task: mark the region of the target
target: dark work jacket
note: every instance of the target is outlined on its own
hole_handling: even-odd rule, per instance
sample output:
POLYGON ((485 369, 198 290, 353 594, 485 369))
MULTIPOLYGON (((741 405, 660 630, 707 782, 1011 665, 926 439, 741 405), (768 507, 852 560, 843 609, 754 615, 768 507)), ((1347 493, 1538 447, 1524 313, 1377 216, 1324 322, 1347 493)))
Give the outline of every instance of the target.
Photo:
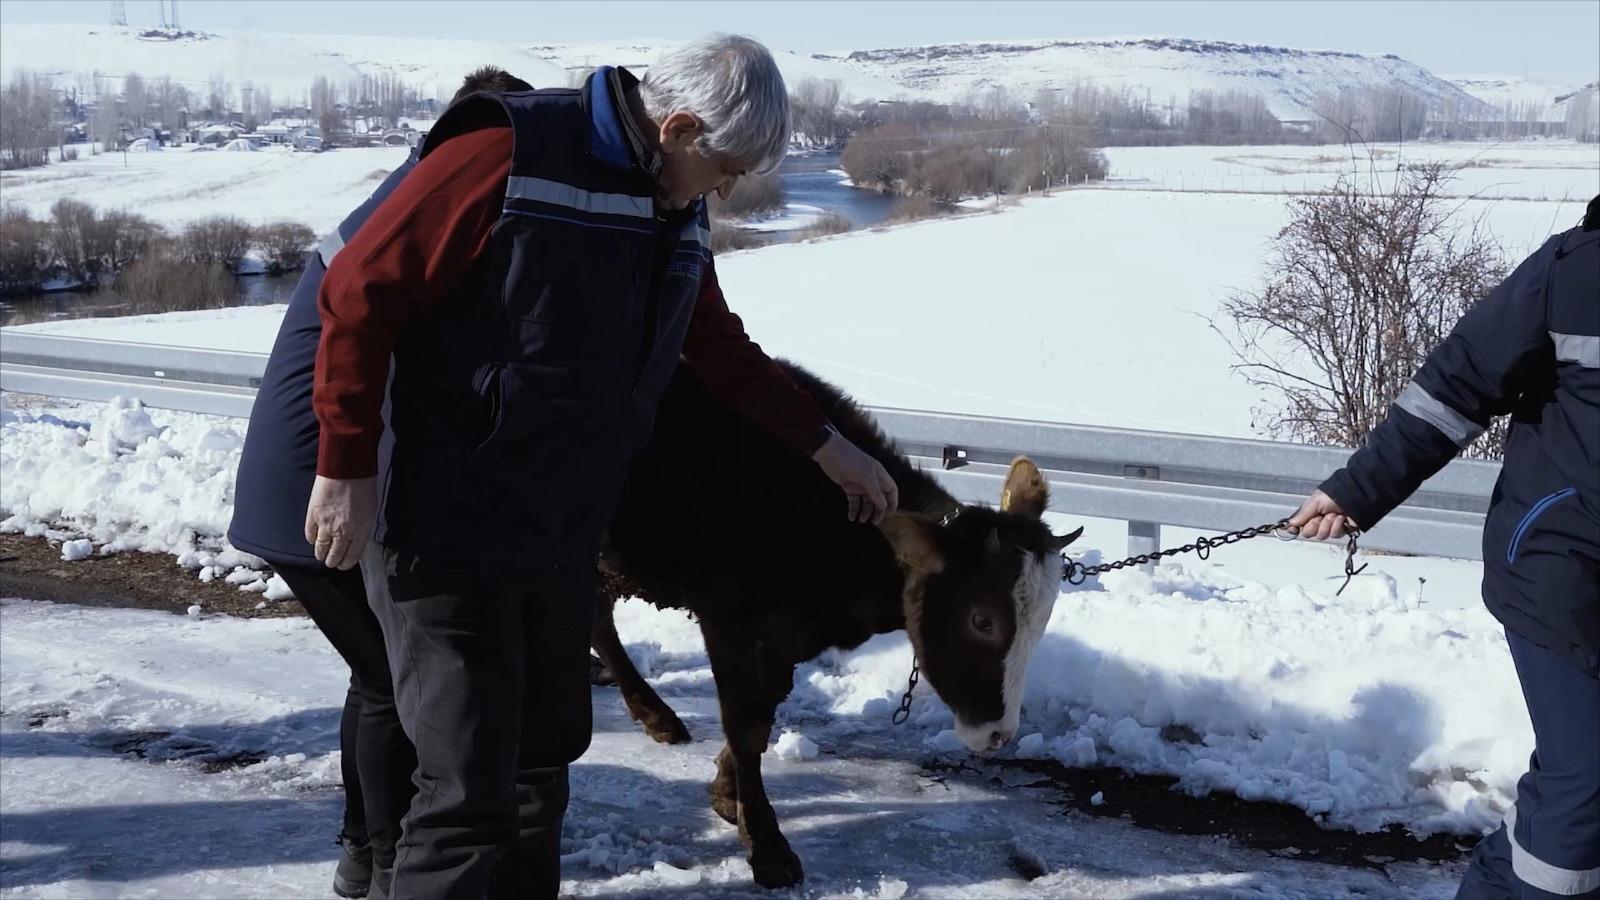
POLYGON ((1600 199, 1596 197, 1584 226, 1552 237, 1464 317, 1433 352, 1366 443, 1322 488, 1364 529, 1376 524, 1500 415, 1511 415, 1502 471, 1494 491, 1484 533, 1484 597, 1488 608, 1507 628, 1556 653, 1589 674, 1600 674, 1600 199))
POLYGON ((406 161, 387 176, 374 193, 331 232, 310 257, 290 299, 255 401, 237 474, 234 496, 234 513, 227 535, 233 546, 261 557, 274 565, 320 566, 303 534, 306 511, 317 468, 319 425, 311 403, 315 360, 322 330, 317 301, 327 264, 415 166, 418 156, 415 150, 406 161))

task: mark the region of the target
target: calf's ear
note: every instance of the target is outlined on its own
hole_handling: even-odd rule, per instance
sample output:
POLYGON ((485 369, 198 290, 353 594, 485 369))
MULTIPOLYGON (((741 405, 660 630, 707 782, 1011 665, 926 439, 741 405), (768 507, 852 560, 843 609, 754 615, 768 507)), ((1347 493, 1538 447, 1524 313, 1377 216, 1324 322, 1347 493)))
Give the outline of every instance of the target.
POLYGON ((1037 466, 1025 457, 1019 457, 1012 463, 1003 487, 1000 508, 1004 511, 1032 517, 1041 517, 1048 505, 1049 497, 1048 484, 1037 466))
POLYGON ((935 535, 936 525, 921 516, 898 513, 886 518, 879 528, 891 545, 901 566, 908 571, 929 575, 943 571, 945 561, 939 551, 935 535))

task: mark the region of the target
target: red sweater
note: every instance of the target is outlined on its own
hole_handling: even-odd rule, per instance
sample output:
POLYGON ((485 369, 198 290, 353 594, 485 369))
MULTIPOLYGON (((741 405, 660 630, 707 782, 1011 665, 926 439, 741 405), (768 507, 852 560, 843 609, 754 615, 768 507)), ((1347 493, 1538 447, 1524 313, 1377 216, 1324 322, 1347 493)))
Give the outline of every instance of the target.
MULTIPOLYGON (((318 300, 323 328, 315 368, 313 404, 320 426, 318 473, 326 477, 350 479, 375 476, 383 404, 391 353, 398 333, 419 309, 445 299, 486 246, 492 225, 500 218, 512 153, 512 129, 493 126, 452 138, 423 159, 336 256, 324 277, 318 300)), ((712 265, 707 265, 683 350, 684 359, 716 395, 808 455, 819 449, 827 421, 812 399, 748 337, 739 318, 728 309, 712 265)))

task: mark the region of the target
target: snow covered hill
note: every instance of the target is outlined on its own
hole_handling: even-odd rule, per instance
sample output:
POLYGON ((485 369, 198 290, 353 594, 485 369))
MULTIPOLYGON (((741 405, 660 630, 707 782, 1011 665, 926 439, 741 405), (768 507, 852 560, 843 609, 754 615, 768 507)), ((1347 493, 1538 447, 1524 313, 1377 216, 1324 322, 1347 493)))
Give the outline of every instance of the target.
POLYGON ((317 76, 325 76, 338 86, 363 75, 394 74, 420 89, 424 96, 453 93, 466 73, 484 64, 497 64, 538 87, 566 85, 566 72, 514 43, 429 37, 364 36, 246 31, 223 34, 185 30, 168 32, 136 27, 41 24, 6 26, 0 33, 0 52, 6 79, 19 69, 47 72, 61 85, 80 85, 92 96, 95 72, 119 82, 130 72, 148 78, 169 77, 194 91, 203 91, 215 76, 229 81, 236 89, 246 82, 269 89, 280 103, 303 96, 317 76))
POLYGON ((1289 121, 1313 119, 1310 106, 1317 94, 1351 88, 1400 86, 1428 98, 1431 104, 1462 103, 1470 110, 1479 102, 1460 87, 1398 57, 1330 51, 1314 51, 1201 40, 1153 38, 1130 40, 1041 41, 968 43, 865 50, 822 56, 863 72, 891 79, 946 99, 957 99, 972 91, 999 85, 1027 99, 1042 89, 1061 88, 1084 78, 1106 87, 1127 87, 1161 102, 1173 97, 1181 102, 1192 90, 1239 91, 1262 95, 1276 116, 1289 121))
POLYGON ((1543 107, 1542 120, 1559 121, 1565 118, 1565 107, 1562 102, 1580 90, 1580 86, 1528 78, 1486 75, 1447 76, 1451 82, 1476 98, 1498 110, 1513 106, 1536 104, 1543 107))
MULTIPOLYGON (((924 93, 898 81, 831 60, 808 56, 784 49, 775 43, 769 43, 787 84, 792 88, 802 79, 813 78, 839 82, 842 99, 860 101, 875 99, 921 99, 924 93)), ((583 71, 602 64, 623 65, 640 74, 665 52, 678 46, 683 42, 664 40, 627 41, 537 45, 529 48, 532 53, 571 71, 583 71)))

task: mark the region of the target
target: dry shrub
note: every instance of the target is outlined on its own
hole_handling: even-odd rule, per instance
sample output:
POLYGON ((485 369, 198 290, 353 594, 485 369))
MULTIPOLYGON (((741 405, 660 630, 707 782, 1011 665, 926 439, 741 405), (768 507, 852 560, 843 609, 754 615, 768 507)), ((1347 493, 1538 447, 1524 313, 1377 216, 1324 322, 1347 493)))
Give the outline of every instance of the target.
POLYGON ((258 228, 255 234, 255 244, 267 262, 270 271, 275 274, 303 268, 306 254, 316 240, 316 236, 310 227, 300 223, 280 221, 258 228))
POLYGON ((948 208, 924 195, 916 195, 895 199, 885 220, 886 224, 902 223, 943 216, 948 214, 948 208))
POLYGON ((237 290, 235 278, 223 264, 198 262, 165 253, 157 253, 140 260, 132 265, 117 279, 117 290, 129 303, 133 313, 140 314, 211 309, 232 306, 237 290))
POLYGON ((838 213, 828 212, 809 225, 797 232, 796 240, 806 240, 849 232, 854 228, 848 220, 838 213))
MULTIPOLYGON (((1427 357, 1466 312, 1503 279, 1508 268, 1503 253, 1479 220, 1459 221, 1459 205, 1441 196, 1449 178, 1441 164, 1411 165, 1393 191, 1364 189, 1346 180, 1325 194, 1291 200, 1291 220, 1270 245, 1265 285, 1257 291, 1236 294, 1222 305, 1228 330, 1219 329, 1239 361, 1235 366, 1251 383, 1268 389, 1272 405, 1257 412, 1267 433, 1304 442, 1349 447, 1361 446, 1427 357)), ((1500 458, 1505 429, 1491 428, 1465 452, 1471 457, 1500 458)))
POLYGON ((711 214, 720 218, 742 219, 765 213, 776 212, 784 208, 784 194, 780 176, 776 172, 739 178, 726 200, 715 194, 709 196, 711 214))
POLYGON ((52 268, 54 258, 51 248, 50 223, 34 219, 24 208, 8 205, 0 213, 0 292, 29 293, 48 278, 52 268))
POLYGON ((213 216, 190 223, 183 231, 180 243, 182 255, 194 263, 217 263, 232 271, 236 270, 245 253, 251 248, 253 228, 244 220, 230 216, 213 216))
POLYGON ((715 222, 711 234, 711 249, 714 254, 755 248, 767 245, 771 241, 763 236, 737 227, 717 227, 715 222))

